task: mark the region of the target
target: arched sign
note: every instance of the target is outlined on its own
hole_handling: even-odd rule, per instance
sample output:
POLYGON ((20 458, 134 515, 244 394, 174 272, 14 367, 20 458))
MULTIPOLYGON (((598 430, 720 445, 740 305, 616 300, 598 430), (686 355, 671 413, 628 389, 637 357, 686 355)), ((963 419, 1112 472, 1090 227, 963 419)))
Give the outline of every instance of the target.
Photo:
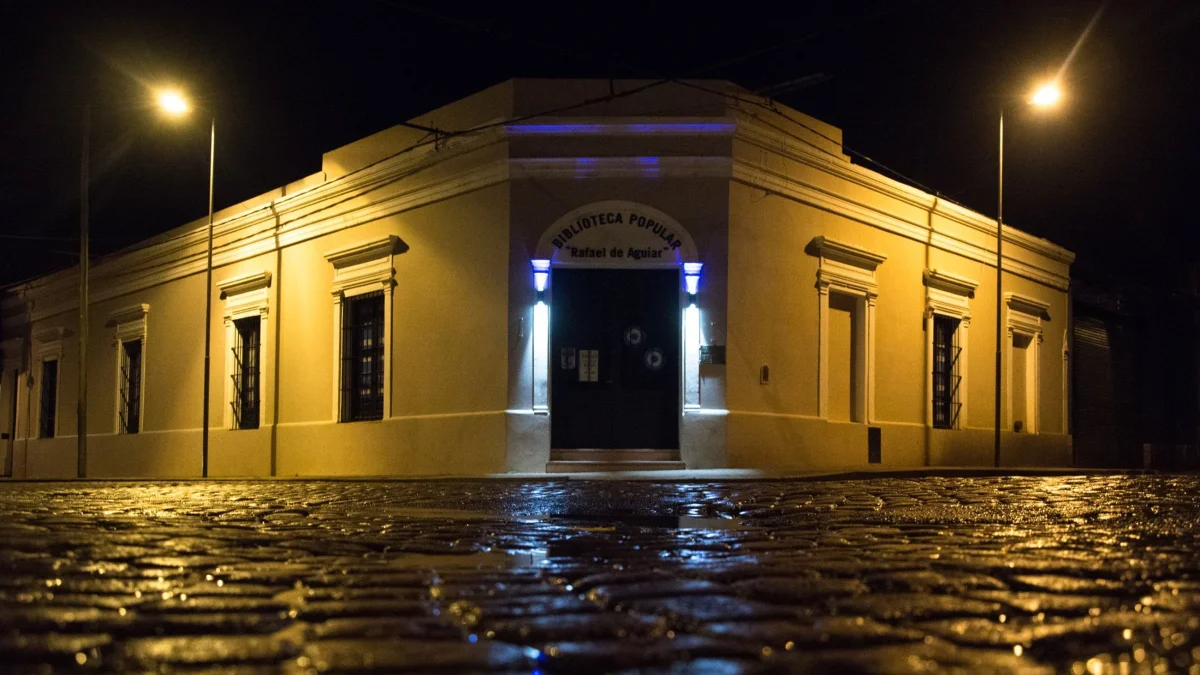
POLYGON ((537 258, 547 260, 556 265, 631 267, 676 265, 697 260, 696 247, 690 235, 677 221, 657 209, 633 202, 614 200, 594 203, 574 210, 561 217, 542 236, 537 247, 537 258))

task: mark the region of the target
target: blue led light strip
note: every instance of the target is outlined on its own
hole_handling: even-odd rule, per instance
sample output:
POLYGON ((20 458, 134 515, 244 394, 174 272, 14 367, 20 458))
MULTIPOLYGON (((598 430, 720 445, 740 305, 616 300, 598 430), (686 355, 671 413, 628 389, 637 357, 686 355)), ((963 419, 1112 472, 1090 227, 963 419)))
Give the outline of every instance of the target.
POLYGON ((732 134, 736 125, 732 123, 673 123, 541 123, 504 125, 508 134, 521 135, 557 135, 622 134, 634 135, 647 134, 683 135, 696 134, 732 134))

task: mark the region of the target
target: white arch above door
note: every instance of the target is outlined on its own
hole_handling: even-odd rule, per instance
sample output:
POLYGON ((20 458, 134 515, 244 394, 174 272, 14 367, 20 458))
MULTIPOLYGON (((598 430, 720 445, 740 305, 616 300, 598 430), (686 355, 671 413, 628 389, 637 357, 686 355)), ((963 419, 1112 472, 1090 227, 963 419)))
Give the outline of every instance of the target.
POLYGON ((698 261, 695 243, 691 236, 675 219, 653 207, 629 201, 609 200, 590 204, 573 210, 562 216, 539 239, 536 258, 549 261, 555 266, 630 267, 674 266, 698 261))

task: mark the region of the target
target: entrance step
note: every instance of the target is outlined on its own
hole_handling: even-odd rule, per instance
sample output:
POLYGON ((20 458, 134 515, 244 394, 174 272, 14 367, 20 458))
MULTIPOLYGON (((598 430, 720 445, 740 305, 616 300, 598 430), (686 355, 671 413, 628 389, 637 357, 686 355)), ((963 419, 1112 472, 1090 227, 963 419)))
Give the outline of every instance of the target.
POLYGON ((616 462, 639 461, 668 462, 675 462, 679 460, 679 451, 667 449, 563 449, 550 451, 550 461, 554 462, 559 461, 616 462))
POLYGON ((643 460, 613 461, 553 460, 546 464, 546 473, 614 472, 683 470, 687 467, 683 461, 665 461, 643 460))

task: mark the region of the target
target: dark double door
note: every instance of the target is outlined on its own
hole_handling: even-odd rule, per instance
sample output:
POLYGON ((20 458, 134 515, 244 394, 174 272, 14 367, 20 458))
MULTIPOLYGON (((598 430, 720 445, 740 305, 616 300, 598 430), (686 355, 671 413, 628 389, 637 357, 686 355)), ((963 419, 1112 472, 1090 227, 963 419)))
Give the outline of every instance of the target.
POLYGON ((583 270, 558 268, 553 271, 551 309, 551 446, 556 449, 596 448, 613 449, 677 449, 679 445, 679 399, 681 336, 680 283, 678 270, 583 270))

